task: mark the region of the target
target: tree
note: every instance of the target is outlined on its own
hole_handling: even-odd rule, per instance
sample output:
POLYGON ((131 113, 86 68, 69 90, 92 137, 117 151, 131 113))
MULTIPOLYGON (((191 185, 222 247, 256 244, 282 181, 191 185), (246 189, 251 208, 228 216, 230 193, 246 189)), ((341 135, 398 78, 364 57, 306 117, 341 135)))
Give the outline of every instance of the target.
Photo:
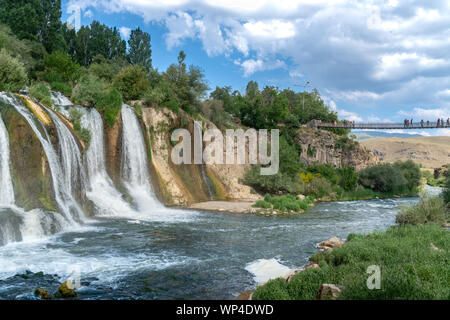
POLYGON ((127 101, 140 99, 149 88, 149 82, 146 74, 144 70, 139 66, 133 66, 129 65, 121 70, 121 71, 116 77, 114 81, 114 85, 122 94, 124 99, 127 101))
POLYGON ((44 59, 44 63, 45 69, 43 78, 48 82, 72 82, 79 78, 81 70, 80 64, 73 62, 70 56, 60 51, 56 51, 48 56, 44 59))
POLYGON ((9 26, 14 33, 20 39, 39 40, 44 46, 48 52, 64 48, 64 42, 61 31, 61 0, 24 0, 20 1, 14 0, 2 0, 0 8, 0 22, 9 26))
POLYGON ((130 37, 128 41, 129 49, 128 59, 131 64, 135 65, 139 65, 148 71, 152 68, 152 64, 151 53, 152 55, 151 46, 151 38, 149 34, 143 31, 139 28, 132 31, 130 37))
POLYGON ((28 80, 24 65, 20 61, 12 57, 4 48, 0 52, 0 91, 11 91, 15 92, 20 90, 24 88, 28 80))

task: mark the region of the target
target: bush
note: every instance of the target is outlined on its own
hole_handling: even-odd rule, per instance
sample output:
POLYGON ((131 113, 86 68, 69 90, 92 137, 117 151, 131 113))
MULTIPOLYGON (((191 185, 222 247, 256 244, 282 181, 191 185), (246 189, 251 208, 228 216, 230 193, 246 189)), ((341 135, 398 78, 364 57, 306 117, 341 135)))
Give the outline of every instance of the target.
POLYGON ((274 194, 279 192, 286 193, 293 193, 298 194, 304 192, 304 185, 299 174, 294 177, 287 174, 279 172, 274 175, 261 175, 260 172, 261 167, 258 165, 256 165, 246 170, 243 181, 246 184, 253 187, 258 191, 265 193, 270 193, 274 194))
POLYGON ((322 177, 327 179, 328 180, 333 184, 337 184, 339 180, 339 176, 338 175, 337 170, 333 165, 329 164, 313 164, 307 168, 307 172, 308 171, 314 174, 318 174, 322 177))
POLYGON ((28 82, 28 78, 23 63, 17 59, 12 57, 6 50, 2 49, 0 52, 0 91, 9 91, 16 92, 24 88, 28 82))
POLYGON ((333 195, 333 188, 330 182, 324 178, 316 177, 315 177, 307 184, 306 185, 305 190, 305 194, 308 195, 312 195, 316 197, 314 198, 321 198, 325 196, 329 196, 332 197, 333 195))
POLYGON ((79 64, 75 62, 73 62, 70 56, 66 54, 59 51, 56 51, 49 55, 44 59, 44 64, 45 70, 43 75, 43 79, 50 83, 57 82, 73 82, 79 78, 81 73, 81 68, 79 64))
POLYGON ((396 222, 400 224, 411 224, 413 225, 430 223, 432 222, 441 224, 445 223, 448 219, 450 215, 446 212, 446 208, 443 199, 438 197, 434 198, 425 198, 427 197, 421 199, 419 203, 415 206, 411 206, 402 208, 400 212, 396 218, 396 222))
POLYGON ((394 163, 394 167, 398 168, 406 179, 407 181, 407 189, 409 190, 413 190, 417 189, 420 185, 422 176, 421 172, 420 167, 411 160, 406 160, 408 161, 398 161, 394 163))
POLYGON ((353 167, 346 167, 338 169, 339 177, 340 175, 339 182, 339 186, 343 188, 346 191, 353 191, 357 188, 358 184, 359 175, 358 174, 354 169, 353 167))
POLYGON ((72 97, 75 102, 81 105, 89 107, 95 107, 102 95, 106 88, 105 84, 97 77, 92 75, 84 75, 81 79, 78 85, 75 89, 72 97))
POLYGON ((44 104, 48 106, 52 105, 51 95, 50 91, 45 83, 39 82, 41 83, 36 83, 31 86, 29 90, 29 95, 35 98, 44 104))
POLYGON ((308 198, 302 200, 297 197, 292 195, 288 195, 278 196, 273 197, 267 194, 264 199, 257 201, 254 207, 267 209, 270 208, 284 212, 293 211, 298 212, 302 210, 306 210, 313 202, 308 198))
POLYGON ((72 121, 74 129, 78 136, 82 139, 85 144, 86 149, 88 148, 90 143, 91 137, 90 131, 86 129, 81 127, 81 121, 82 113, 78 110, 74 108, 73 108, 71 109, 70 110, 70 120, 72 121))
POLYGON ((63 93, 64 95, 69 97, 72 96, 72 88, 70 85, 60 82, 52 82, 50 85, 52 89, 52 90, 63 93))
POLYGON ((145 92, 149 90, 149 82, 147 78, 146 72, 139 66, 131 66, 131 65, 122 69, 120 73, 115 77, 114 82, 114 86, 119 89, 123 96, 126 101, 136 100, 141 99, 145 92))
POLYGON ((401 170, 398 166, 394 166, 390 164, 380 164, 364 169, 359 172, 359 182, 365 187, 373 190, 378 192, 387 193, 402 193, 408 190, 408 186, 409 182, 404 176, 401 170))
POLYGON ((114 125, 117 118, 121 110, 123 101, 121 93, 115 88, 111 88, 105 93, 101 94, 96 106, 98 109, 103 111, 106 124, 110 127, 114 125))

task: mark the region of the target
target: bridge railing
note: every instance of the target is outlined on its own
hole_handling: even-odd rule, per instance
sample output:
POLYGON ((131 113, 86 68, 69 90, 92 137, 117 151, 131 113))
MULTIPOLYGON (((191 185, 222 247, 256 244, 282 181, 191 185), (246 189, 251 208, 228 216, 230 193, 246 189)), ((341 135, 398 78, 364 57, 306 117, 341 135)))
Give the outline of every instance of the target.
POLYGON ((349 122, 327 123, 318 121, 314 124, 320 128, 335 128, 358 129, 425 129, 446 128, 450 128, 450 121, 438 122, 425 121, 423 122, 415 122, 407 124, 401 123, 357 123, 349 122))

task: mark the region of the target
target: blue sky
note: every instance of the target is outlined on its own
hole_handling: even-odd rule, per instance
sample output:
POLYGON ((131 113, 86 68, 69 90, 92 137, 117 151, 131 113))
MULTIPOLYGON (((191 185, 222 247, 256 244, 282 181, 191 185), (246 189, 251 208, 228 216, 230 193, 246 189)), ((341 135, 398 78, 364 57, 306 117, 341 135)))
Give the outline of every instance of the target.
MULTIPOLYGON (((236 1, 230 0, 62 0, 64 22, 78 9, 81 14, 81 24, 89 24, 94 20, 120 28, 125 39, 130 30, 139 27, 152 35, 153 66, 162 71, 175 62, 179 51, 184 50, 187 54, 187 62, 202 67, 211 87, 229 85, 242 92, 249 80, 257 80, 260 86, 271 85, 303 91, 306 81, 310 81, 313 88, 317 88, 331 108, 338 111, 340 118, 358 121, 401 121, 405 118, 432 120, 450 117, 450 4, 445 0, 372 0, 368 1, 348 0, 325 1, 321 0, 236 1)), ((450 135, 450 130, 442 129, 431 134, 450 135)))

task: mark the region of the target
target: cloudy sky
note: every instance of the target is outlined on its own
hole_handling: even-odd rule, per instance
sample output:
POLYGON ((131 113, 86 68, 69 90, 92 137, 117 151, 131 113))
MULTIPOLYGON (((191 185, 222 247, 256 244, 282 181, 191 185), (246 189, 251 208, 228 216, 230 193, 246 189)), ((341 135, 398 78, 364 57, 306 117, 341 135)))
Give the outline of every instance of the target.
MULTIPOLYGON (((450 117, 450 2, 445 0, 369 0, 365 1, 347 0, 324 1, 320 0, 254 0, 63 0, 63 19, 68 19, 79 7, 82 24, 89 24, 94 20, 120 28, 123 37, 128 38, 131 29, 139 27, 152 35, 153 64, 158 70, 164 70, 175 61, 179 51, 184 50, 187 54, 187 62, 198 65, 205 71, 210 87, 229 85, 238 90, 244 90, 248 81, 257 80, 261 86, 270 85, 302 91, 317 88, 330 106, 339 112, 340 118, 361 121, 401 121, 405 118, 432 120, 450 117), (311 82, 311 87, 305 86, 306 81, 311 82)), ((450 134, 450 130, 441 129, 438 134, 450 134)))

